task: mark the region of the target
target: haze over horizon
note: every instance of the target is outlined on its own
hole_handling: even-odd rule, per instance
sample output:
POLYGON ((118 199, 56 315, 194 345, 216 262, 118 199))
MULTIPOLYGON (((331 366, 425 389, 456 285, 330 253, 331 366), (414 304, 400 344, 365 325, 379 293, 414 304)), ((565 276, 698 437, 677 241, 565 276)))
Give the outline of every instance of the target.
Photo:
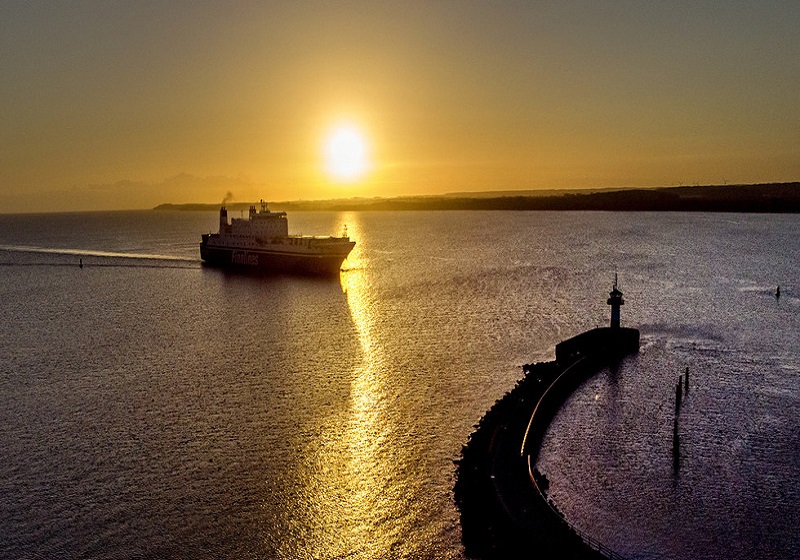
POLYGON ((800 84, 800 2, 651 4, 632 2, 572 2, 543 4, 449 2, 343 3, 288 2, 32 4, 6 1, 0 5, 0 152, 0 212, 152 208, 159 203, 218 202, 230 190, 237 200, 285 200, 440 194, 475 191, 780 182, 800 179, 800 115, 796 106, 800 84))

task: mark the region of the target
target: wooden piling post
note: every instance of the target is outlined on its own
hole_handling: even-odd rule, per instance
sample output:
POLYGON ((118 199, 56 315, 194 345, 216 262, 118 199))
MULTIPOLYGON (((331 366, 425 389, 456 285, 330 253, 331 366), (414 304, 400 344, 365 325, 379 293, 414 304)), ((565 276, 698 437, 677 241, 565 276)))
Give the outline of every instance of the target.
POLYGON ((678 419, 677 414, 674 418, 673 433, 673 446, 672 450, 673 458, 673 464, 674 470, 678 471, 677 470, 679 466, 680 450, 680 440, 678 430, 678 419))

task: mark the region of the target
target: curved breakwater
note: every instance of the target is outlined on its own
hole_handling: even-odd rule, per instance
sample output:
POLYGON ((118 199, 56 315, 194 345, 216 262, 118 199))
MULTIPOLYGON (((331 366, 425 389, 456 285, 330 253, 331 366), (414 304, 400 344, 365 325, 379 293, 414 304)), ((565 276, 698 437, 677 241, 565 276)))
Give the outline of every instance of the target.
POLYGON ((548 479, 536 471, 535 466, 542 440, 552 419, 571 392, 605 365, 619 359, 625 354, 638 351, 639 330, 602 328, 591 330, 559 344, 556 349, 556 361, 524 366, 526 376, 487 412, 462 450, 454 493, 461 515, 462 539, 467 555, 479 558, 527 558, 531 557, 622 558, 612 550, 570 525, 547 495, 548 479))

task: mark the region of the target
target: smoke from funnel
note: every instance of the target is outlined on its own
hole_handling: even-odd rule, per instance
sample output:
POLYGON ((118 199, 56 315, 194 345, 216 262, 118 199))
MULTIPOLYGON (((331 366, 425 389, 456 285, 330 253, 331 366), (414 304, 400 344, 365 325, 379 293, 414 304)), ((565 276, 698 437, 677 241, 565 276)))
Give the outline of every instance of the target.
POLYGON ((228 191, 223 198, 222 203, 223 207, 227 203, 231 201, 234 197, 233 193, 230 191, 228 191))

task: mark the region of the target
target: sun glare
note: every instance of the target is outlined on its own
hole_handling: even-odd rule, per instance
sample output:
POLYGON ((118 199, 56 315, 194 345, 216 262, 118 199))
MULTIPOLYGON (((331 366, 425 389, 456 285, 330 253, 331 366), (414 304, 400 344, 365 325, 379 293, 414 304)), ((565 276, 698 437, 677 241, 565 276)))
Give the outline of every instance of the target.
POLYGON ((365 174, 368 169, 368 162, 367 145, 363 134, 358 128, 351 125, 340 125, 330 131, 325 141, 324 150, 326 172, 335 180, 345 182, 357 180, 365 174))

